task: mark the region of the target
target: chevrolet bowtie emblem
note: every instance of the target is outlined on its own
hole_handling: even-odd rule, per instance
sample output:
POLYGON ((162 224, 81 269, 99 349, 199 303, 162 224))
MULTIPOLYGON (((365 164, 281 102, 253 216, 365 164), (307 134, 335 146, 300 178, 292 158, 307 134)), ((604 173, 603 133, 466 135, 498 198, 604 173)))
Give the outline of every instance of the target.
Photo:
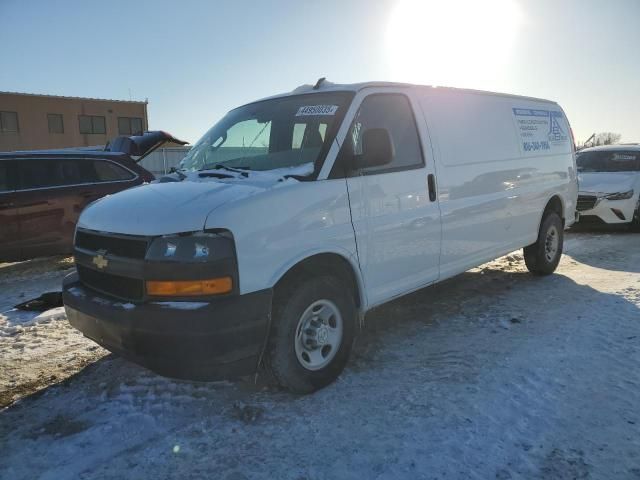
POLYGON ((106 268, 109 262, 102 254, 97 254, 99 255, 94 256, 92 260, 92 262, 98 269, 102 269, 106 268))

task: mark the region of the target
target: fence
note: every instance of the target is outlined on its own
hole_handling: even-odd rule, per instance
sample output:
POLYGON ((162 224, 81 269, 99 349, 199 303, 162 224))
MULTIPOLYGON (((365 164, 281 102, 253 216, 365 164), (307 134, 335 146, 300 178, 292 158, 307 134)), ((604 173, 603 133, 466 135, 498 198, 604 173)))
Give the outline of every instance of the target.
POLYGON ((170 147, 166 148, 160 148, 154 151, 140 161, 141 166, 156 175, 166 174, 181 161, 190 149, 190 147, 170 147))

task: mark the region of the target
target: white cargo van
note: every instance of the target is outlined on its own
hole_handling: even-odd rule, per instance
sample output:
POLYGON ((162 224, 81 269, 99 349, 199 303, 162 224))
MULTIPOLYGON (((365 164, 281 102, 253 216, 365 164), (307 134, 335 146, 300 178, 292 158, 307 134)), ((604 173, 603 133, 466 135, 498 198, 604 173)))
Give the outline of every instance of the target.
POLYGON ((196 143, 173 176, 99 200, 82 212, 75 237, 76 273, 65 279, 63 295, 70 323, 101 345, 162 374, 182 378, 207 380, 251 373, 264 365, 281 385, 295 392, 310 392, 334 381, 346 364, 359 323, 369 309, 522 247, 528 269, 536 274, 550 274, 556 267, 562 253, 564 228, 573 223, 577 194, 576 168, 569 124, 560 106, 551 101, 485 92, 388 83, 332 84, 322 82, 233 109, 196 143))

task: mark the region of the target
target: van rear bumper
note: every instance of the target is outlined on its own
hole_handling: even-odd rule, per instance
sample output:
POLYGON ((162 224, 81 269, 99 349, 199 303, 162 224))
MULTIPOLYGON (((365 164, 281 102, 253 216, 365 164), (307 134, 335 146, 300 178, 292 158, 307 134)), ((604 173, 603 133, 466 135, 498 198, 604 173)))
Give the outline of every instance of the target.
POLYGON ((86 336, 107 349, 164 376, 190 380, 217 380, 250 374, 256 371, 261 353, 268 333, 272 296, 271 289, 225 298, 210 302, 152 302, 136 305, 122 302, 95 292, 85 287, 74 273, 65 278, 63 284, 63 299, 69 322, 86 336))

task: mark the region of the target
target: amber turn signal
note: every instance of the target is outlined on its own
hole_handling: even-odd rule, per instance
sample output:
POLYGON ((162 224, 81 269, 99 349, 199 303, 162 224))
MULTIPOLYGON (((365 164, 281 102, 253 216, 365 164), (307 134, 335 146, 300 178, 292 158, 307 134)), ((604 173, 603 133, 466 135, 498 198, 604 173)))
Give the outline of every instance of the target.
POLYGON ((232 277, 222 277, 213 279, 189 281, 146 281, 147 294, 154 296, 197 296, 223 294, 228 293, 232 291, 232 277))

